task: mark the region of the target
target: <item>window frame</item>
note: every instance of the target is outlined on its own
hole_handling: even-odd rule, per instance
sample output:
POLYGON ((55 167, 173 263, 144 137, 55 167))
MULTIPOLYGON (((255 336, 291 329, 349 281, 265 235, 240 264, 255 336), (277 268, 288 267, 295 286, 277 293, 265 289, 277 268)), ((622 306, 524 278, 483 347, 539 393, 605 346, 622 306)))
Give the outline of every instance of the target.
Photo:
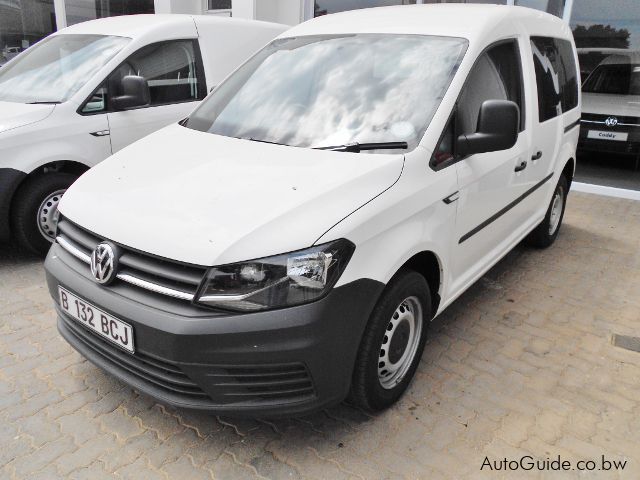
MULTIPOLYGON (((195 60, 196 73, 198 76, 198 85, 202 91, 198 98, 179 101, 162 103, 137 107, 126 110, 129 111, 186 103, 202 101, 208 94, 208 87, 202 55, 198 37, 193 38, 180 38, 150 43, 139 48, 131 53, 105 76, 99 84, 88 96, 81 104, 77 110, 77 113, 83 116, 89 116, 119 112, 123 110, 115 110, 108 104, 106 108, 100 111, 90 112, 83 112, 84 109, 97 92, 107 84, 111 76, 126 63, 131 57, 136 55, 146 48, 153 46, 159 46, 170 43, 177 42, 192 42, 195 60)), ((111 96, 107 89, 107 99, 111 96)))
POLYGON ((510 43, 514 45, 516 54, 519 60, 518 65, 519 76, 520 94, 522 106, 520 109, 520 123, 518 135, 526 131, 526 116, 527 112, 526 105, 527 95, 525 87, 523 65, 523 51, 520 45, 520 38, 516 35, 496 41, 484 48, 476 58, 459 92, 451 112, 436 143, 436 147, 429 161, 429 166, 433 171, 437 172, 453 165, 467 158, 472 155, 460 156, 455 152, 455 142, 460 134, 456 119, 460 98, 464 92, 470 79, 470 75, 476 67, 481 58, 492 49, 499 46, 510 43), (453 141, 452 150, 453 158, 438 164, 435 163, 435 156, 437 147, 441 144, 446 134, 449 127, 453 121, 453 133, 454 137, 453 141))
POLYGON ((232 18, 233 6, 233 0, 231 0, 231 7, 227 9, 209 9, 209 0, 202 0, 202 7, 204 14, 214 15, 218 15, 222 16, 227 15, 232 18))

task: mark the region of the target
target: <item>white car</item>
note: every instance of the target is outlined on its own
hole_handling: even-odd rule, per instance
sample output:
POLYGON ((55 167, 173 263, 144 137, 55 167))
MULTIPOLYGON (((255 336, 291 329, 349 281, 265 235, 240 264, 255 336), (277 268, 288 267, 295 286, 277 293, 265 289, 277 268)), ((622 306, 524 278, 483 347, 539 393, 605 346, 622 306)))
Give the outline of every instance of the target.
POLYGON ((325 16, 292 28, 266 47, 233 74, 181 124, 172 125, 124 149, 80 178, 61 200, 57 239, 44 263, 61 335, 88 359, 139 390, 176 406, 252 415, 294 414, 340 402, 350 392, 353 402, 372 412, 392 405, 406 389, 419 363, 430 322, 522 239, 542 248, 551 245, 558 234, 574 169, 580 110, 576 55, 570 28, 556 17, 525 8, 489 5, 421 5, 370 9, 325 16))
POLYGON ((184 118, 207 93, 250 56, 289 27, 270 23, 205 16, 170 15, 137 15, 101 19, 80 24, 61 30, 19 55, 0 69, 0 242, 14 238, 19 244, 44 254, 51 245, 57 219, 57 205, 63 193, 80 174, 117 151, 150 133, 184 118))
POLYGON ((635 157, 635 170, 640 169, 640 52, 618 49, 580 49, 579 53, 583 56, 590 54, 605 57, 589 75, 582 85, 583 111, 578 149, 582 152, 612 153, 635 157))
POLYGON ((14 58, 22 51, 22 47, 5 47, 2 52, 3 55, 5 60, 8 61, 14 58))

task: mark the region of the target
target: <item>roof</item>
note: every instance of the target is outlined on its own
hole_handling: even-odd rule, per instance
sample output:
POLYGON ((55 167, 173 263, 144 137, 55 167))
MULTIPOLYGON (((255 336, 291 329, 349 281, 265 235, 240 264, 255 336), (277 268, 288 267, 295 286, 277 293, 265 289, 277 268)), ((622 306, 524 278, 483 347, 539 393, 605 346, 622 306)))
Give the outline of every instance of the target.
POLYGON ((57 34, 86 34, 109 35, 123 36, 135 39, 153 31, 158 28, 175 27, 183 26, 189 23, 193 24, 192 16, 188 15, 174 14, 142 14, 140 15, 127 15, 103 18, 80 23, 60 30, 57 34))
POLYGON ((122 36, 136 39, 160 30, 167 31, 177 30, 194 27, 194 20, 200 26, 214 27, 218 24, 260 27, 264 28, 283 27, 277 24, 243 19, 237 19, 226 17, 219 17, 211 15, 163 14, 140 14, 138 15, 127 15, 103 18, 80 23, 60 30, 55 34, 89 34, 122 36))
POLYGON ((369 8, 338 13, 319 17, 294 27, 280 36, 283 37, 326 34, 370 33, 418 34, 460 37, 472 40, 484 36, 499 24, 505 24, 521 21, 526 23, 529 29, 538 25, 542 26, 539 34, 548 34, 549 30, 560 32, 565 36, 571 35, 568 25, 559 18, 541 11, 523 7, 486 4, 429 4, 425 5, 411 5, 369 8))

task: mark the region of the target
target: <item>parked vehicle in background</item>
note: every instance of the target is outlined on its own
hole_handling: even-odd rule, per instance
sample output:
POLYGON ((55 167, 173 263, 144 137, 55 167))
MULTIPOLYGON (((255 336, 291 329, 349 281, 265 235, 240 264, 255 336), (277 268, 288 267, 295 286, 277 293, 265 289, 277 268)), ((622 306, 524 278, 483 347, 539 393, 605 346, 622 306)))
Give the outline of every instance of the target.
POLYGON ((256 51, 285 30, 286 26, 262 22, 205 16, 169 15, 140 15, 115 17, 86 22, 61 30, 35 45, 0 69, 0 241, 7 241, 11 236, 20 244, 36 252, 45 253, 53 239, 57 218, 57 205, 65 191, 78 176, 110 155, 144 136, 185 117, 218 83, 256 51))
MULTIPOLYGON (((635 170, 640 167, 640 52, 618 50, 613 54, 609 55, 591 72, 582 85, 583 99, 583 110, 578 150, 588 152, 611 153, 635 156, 635 170)), ((609 48, 605 53, 611 53, 609 48)))
POLYGON ((8 47, 8 46, 3 49, 2 54, 4 58, 5 62, 1 62, 4 63, 14 58, 22 51, 22 47, 8 47))
POLYGON ((396 402, 410 383, 421 357, 430 321, 523 239, 537 247, 549 247, 558 235, 574 170, 580 111, 577 59, 570 28, 558 18, 526 8, 495 5, 454 5, 442 4, 377 8, 325 16, 292 28, 258 53, 227 79, 188 118, 127 147, 79 179, 61 202, 57 237, 45 263, 48 284, 58 315, 58 330, 85 357, 142 392, 175 406, 257 415, 302 413, 336 403, 349 394, 357 405, 375 412, 396 402))

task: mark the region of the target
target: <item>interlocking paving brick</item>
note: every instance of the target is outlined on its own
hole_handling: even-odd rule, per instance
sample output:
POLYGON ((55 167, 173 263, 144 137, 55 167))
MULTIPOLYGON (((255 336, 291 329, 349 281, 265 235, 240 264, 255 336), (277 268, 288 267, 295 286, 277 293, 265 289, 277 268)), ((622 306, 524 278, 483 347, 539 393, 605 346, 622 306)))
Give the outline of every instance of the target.
MULTIPOLYGON (((503 474, 479 471, 485 456, 497 460, 528 455, 542 459, 559 455, 571 460, 627 459, 628 467, 617 478, 640 479, 640 354, 614 346, 613 334, 637 336, 640 329, 640 203, 581 194, 572 194, 559 240, 549 250, 539 251, 519 246, 455 302, 435 322, 414 382, 398 405, 374 417, 345 404, 301 418, 241 420, 179 410, 159 405, 87 362, 58 336, 40 260, 0 246, 0 477, 11 479, 212 479, 334 479, 438 479, 507 478, 503 474)), ((530 473, 521 478, 548 478, 542 474, 530 473)), ((583 478, 576 472, 569 472, 561 478, 583 478)))

